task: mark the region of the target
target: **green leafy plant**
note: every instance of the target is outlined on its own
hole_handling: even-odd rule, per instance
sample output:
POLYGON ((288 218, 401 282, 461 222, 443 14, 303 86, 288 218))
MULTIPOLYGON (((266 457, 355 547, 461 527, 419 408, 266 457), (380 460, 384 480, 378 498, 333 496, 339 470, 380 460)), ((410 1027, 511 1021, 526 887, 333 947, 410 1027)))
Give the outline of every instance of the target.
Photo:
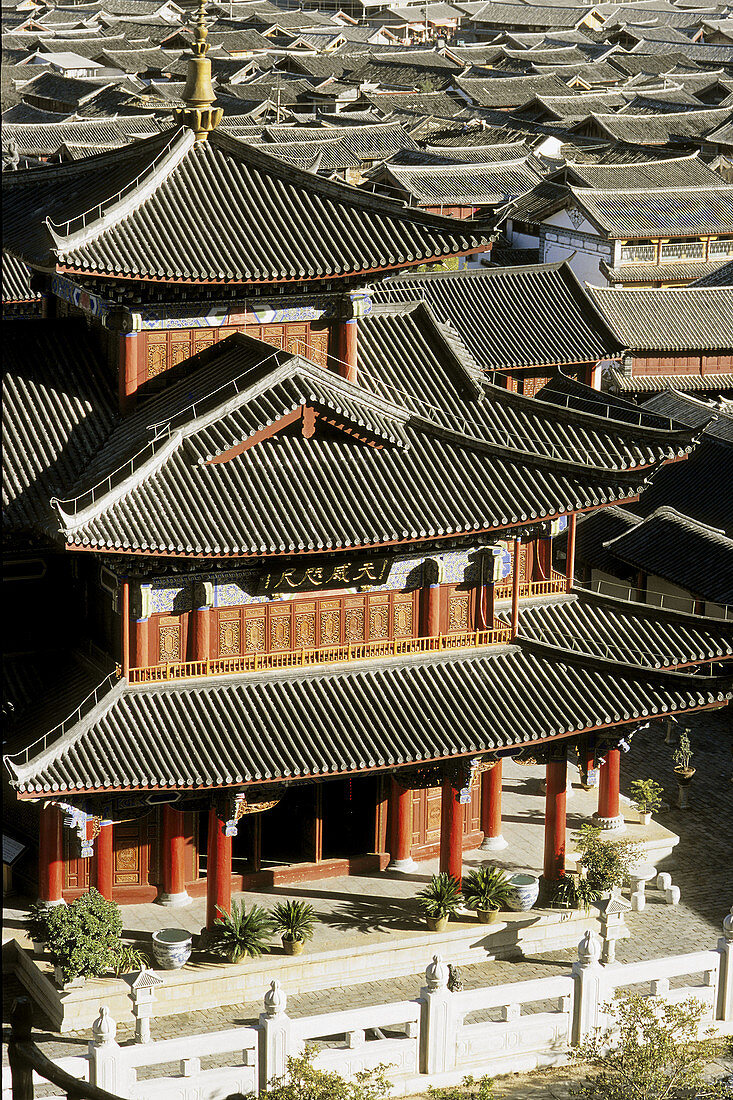
POLYGON ((592 888, 601 892, 622 886, 628 881, 630 869, 644 860, 642 847, 629 841, 611 840, 603 839, 601 828, 586 824, 571 838, 580 855, 579 863, 585 874, 585 878, 592 888))
POLYGON ((505 907, 512 890, 508 877, 501 869, 489 866, 482 866, 470 872, 463 880, 463 894, 466 906, 472 910, 498 910, 505 907))
POLYGON ((315 925, 318 921, 315 911, 309 903, 298 900, 288 900, 277 905, 271 912, 272 927, 284 940, 305 942, 312 939, 315 925))
POLYGON ((681 732, 678 747, 673 754, 673 760, 677 770, 684 772, 691 772, 691 759, 693 754, 689 738, 689 731, 685 729, 681 732))
POLYGON ((592 1100, 687 1100, 695 1096, 708 1098, 730 1096, 730 1087, 722 1082, 704 1082, 703 1070, 719 1053, 719 1045, 709 1034, 700 1039, 700 1024, 704 1007, 698 1000, 691 999, 677 1003, 626 993, 605 1008, 611 1015, 609 1026, 588 1039, 573 1055, 576 1061, 590 1064, 597 1071, 572 1091, 573 1095, 592 1100))
POLYGON ((570 909, 582 909, 588 911, 592 902, 599 899, 601 891, 593 882, 581 876, 572 874, 566 874, 560 879, 555 888, 551 904, 551 908, 570 909))
POLYGON ((483 1076, 477 1080, 471 1075, 467 1075, 462 1080, 460 1085, 445 1087, 428 1086, 427 1094, 430 1100, 494 1100, 493 1079, 487 1075, 483 1076))
POLYGON ((462 902, 463 898, 460 882, 447 872, 441 872, 432 876, 429 884, 417 894, 417 902, 424 915, 432 919, 440 919, 454 914, 462 902))
POLYGON ((105 898, 93 887, 88 893, 77 898, 69 905, 60 905, 47 909, 43 917, 45 928, 44 938, 54 964, 60 968, 64 982, 80 977, 102 977, 114 964, 114 959, 119 949, 122 921, 119 906, 105 898))
POLYGON ((631 793, 635 800, 634 805, 639 813, 655 813, 661 808, 663 796, 663 788, 652 779, 636 779, 631 784, 631 793))
POLYGON ((150 960, 146 952, 132 944, 118 944, 111 954, 111 966, 115 977, 138 970, 144 970, 149 968, 150 960))
POLYGON ((314 1064, 316 1049, 311 1045, 307 1045, 302 1055, 288 1057, 286 1072, 282 1077, 274 1079, 268 1088, 258 1095, 269 1100, 385 1100, 391 1089, 391 1081, 386 1077, 387 1065, 356 1071, 348 1082, 336 1072, 317 1068, 314 1064))
POLYGON ((34 942, 47 943, 48 939, 48 928, 47 915, 51 907, 38 902, 32 904, 29 908, 27 920, 28 933, 30 937, 34 942))
POLYGON ((207 949, 213 954, 235 963, 239 962, 245 957, 258 957, 269 950, 269 939, 272 932, 272 920, 266 910, 254 904, 247 910, 245 903, 234 901, 230 914, 217 906, 217 910, 220 915, 215 921, 207 942, 207 949))

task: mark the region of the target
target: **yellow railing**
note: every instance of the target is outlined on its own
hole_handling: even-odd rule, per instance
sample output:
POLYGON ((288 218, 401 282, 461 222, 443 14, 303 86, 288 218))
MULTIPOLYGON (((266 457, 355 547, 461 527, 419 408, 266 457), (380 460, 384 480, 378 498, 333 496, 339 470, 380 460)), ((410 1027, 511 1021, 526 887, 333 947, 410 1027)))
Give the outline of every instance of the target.
POLYGON ((241 673, 304 667, 433 652, 442 652, 463 648, 474 648, 502 644, 510 640, 510 629, 503 625, 493 629, 427 637, 351 643, 346 645, 251 654, 145 667, 137 667, 129 669, 129 680, 131 684, 169 681, 183 679, 232 675, 241 673))
MULTIPOLYGON (((520 582, 519 587, 519 599, 559 593, 567 591, 567 577, 553 570, 551 579, 542 581, 520 582)), ((495 600, 511 599, 512 594, 512 582, 502 584, 496 584, 494 591, 495 600)))

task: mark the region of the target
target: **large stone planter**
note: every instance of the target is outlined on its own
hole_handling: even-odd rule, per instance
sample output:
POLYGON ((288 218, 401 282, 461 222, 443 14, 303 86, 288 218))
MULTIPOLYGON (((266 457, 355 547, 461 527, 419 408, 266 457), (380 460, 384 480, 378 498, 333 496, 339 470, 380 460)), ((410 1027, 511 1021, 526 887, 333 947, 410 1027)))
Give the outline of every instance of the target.
POLYGON ((192 934, 186 930, 169 928, 152 933, 152 942, 153 954, 157 969, 166 970, 176 970, 182 968, 189 959, 192 949, 192 934))
POLYGON ((510 876, 509 881, 511 892, 507 901, 508 908, 515 912, 523 912, 532 909, 537 900, 539 893, 539 882, 537 878, 528 874, 520 874, 510 876))

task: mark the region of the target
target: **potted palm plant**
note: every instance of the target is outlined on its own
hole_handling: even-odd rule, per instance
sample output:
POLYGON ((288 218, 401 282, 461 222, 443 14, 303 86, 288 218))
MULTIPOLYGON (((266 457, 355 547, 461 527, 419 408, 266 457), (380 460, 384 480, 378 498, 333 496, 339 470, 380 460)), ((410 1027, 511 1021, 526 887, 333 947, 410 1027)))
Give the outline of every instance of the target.
POLYGON ((593 881, 581 875, 571 874, 564 874, 556 885, 550 907, 558 909, 571 909, 589 911, 591 903, 599 899, 602 891, 595 885, 593 881))
POLYGON ((507 905, 511 889, 508 877, 501 869, 486 865, 470 872, 463 880, 463 894, 466 906, 476 912, 479 923, 488 924, 496 921, 500 910, 507 905))
POLYGON ((636 779, 631 784, 631 793, 635 800, 633 805, 638 812, 641 824, 648 824, 652 813, 658 812, 662 804, 663 788, 652 779, 636 779))
POLYGON ((206 938, 206 947, 209 952, 236 964, 246 957, 258 957, 269 950, 269 940, 272 929, 272 919, 265 909, 253 904, 248 911, 244 902, 233 901, 230 914, 217 906, 217 910, 220 915, 215 921, 212 929, 206 938))
POLYGON ((432 876, 430 882, 417 896, 418 904, 425 916, 428 930, 441 932, 445 930, 450 916, 456 912, 463 900, 460 882, 447 872, 441 872, 432 876))
POLYGON ((298 900, 289 900, 279 904, 272 910, 271 917, 273 931, 281 935, 283 949, 287 955, 296 955, 302 953, 305 942, 312 939, 315 925, 318 919, 313 908, 309 903, 298 900))

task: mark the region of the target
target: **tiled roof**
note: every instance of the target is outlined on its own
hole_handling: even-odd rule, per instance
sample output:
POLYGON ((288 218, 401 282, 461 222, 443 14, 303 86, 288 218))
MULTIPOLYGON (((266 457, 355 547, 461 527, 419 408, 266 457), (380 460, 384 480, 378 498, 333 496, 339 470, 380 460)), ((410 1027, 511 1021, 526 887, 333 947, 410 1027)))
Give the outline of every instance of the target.
MULTIPOLYGON (((627 264, 616 267, 609 266, 606 261, 601 261, 600 269, 606 276, 612 286, 619 285, 641 284, 690 282, 694 286, 698 286, 698 277, 712 277, 724 267, 733 267, 733 264, 726 264, 722 261, 694 261, 674 263, 670 262, 659 264, 627 264)), ((732 285, 713 281, 711 285, 732 285)))
POLYGON ((733 260, 722 265, 718 266, 712 271, 695 280, 694 287, 733 287, 733 260))
POLYGON ((488 79, 461 77, 456 78, 456 85, 468 95, 471 100, 480 106, 497 107, 519 107, 537 95, 567 94, 567 87, 557 76, 548 74, 523 77, 497 77, 488 79))
POLYGON ((706 187, 643 189, 627 190, 623 192, 570 187, 575 205, 595 224, 611 237, 617 238, 678 237, 705 235, 733 235, 733 186, 722 187, 706 187))
POLYGON ((3 252, 2 257, 2 300, 3 304, 27 302, 39 300, 42 296, 41 292, 31 288, 32 269, 11 254, 3 252))
POLYGON ((422 206, 449 205, 496 205, 526 192, 536 185, 542 177, 524 157, 513 161, 485 164, 427 166, 423 167, 388 164, 379 176, 383 186, 396 195, 407 194, 422 206))
POLYGON ((727 537, 720 531, 697 522, 677 512, 669 506, 662 506, 633 528, 605 543, 606 549, 619 559, 649 574, 661 577, 707 600, 722 604, 733 604, 733 539, 727 537))
POLYGON ((620 346, 593 307, 567 265, 551 264, 400 276, 392 277, 374 290, 374 301, 408 302, 420 299, 428 302, 440 319, 454 324, 476 361, 488 371, 516 366, 561 365, 598 360, 618 351, 620 346), (528 315, 534 320, 530 326, 524 322, 528 315))
POLYGON ((589 292, 594 302, 623 346, 630 349, 669 351, 695 350, 706 351, 733 349, 733 288, 679 288, 672 292, 665 290, 641 290, 589 287, 589 292))
MULTIPOLYGON (((586 564, 607 572, 616 573, 625 571, 630 573, 630 569, 621 566, 618 560, 606 546, 606 542, 638 525, 640 518, 627 509, 617 506, 612 506, 578 517, 576 535, 576 561, 580 564, 586 564)), ((561 535, 561 541, 566 542, 565 538, 561 535)))
POLYGON ((656 159, 651 161, 632 163, 624 162, 596 164, 568 162, 565 170, 568 181, 577 185, 604 190, 622 190, 666 187, 689 187, 694 186, 727 188, 728 184, 696 155, 690 155, 674 158, 656 159))
POLYGON ((687 461, 663 467, 641 494, 638 503, 632 506, 640 515, 649 515, 659 508, 669 505, 679 512, 700 522, 725 531, 729 537, 733 537, 733 500, 730 493, 721 492, 721 486, 733 484, 733 438, 725 439, 725 425, 718 421, 718 434, 704 433, 699 443, 687 461))
POLYGON ((730 697, 730 681, 594 660, 528 641, 522 646, 464 652, 456 655, 363 663, 358 667, 243 675, 236 678, 131 687, 124 680, 110 688, 99 704, 46 749, 5 759, 15 788, 28 793, 152 788, 185 789, 343 774, 530 744, 600 726, 712 705, 730 697), (269 735, 261 737, 263 720, 269 735))
POLYGON ((657 668, 683 665, 733 655, 733 623, 723 623, 718 619, 686 614, 588 592, 578 589, 565 599, 532 606, 524 604, 520 605, 519 636, 597 657, 657 668))
POLYGON ((6 246, 32 264, 165 281, 270 282, 340 276, 402 266, 483 247, 488 239, 475 225, 410 210, 389 200, 305 173, 215 130, 206 142, 195 144, 193 132, 184 128, 112 153, 41 173, 19 172, 3 175, 6 246), (229 216, 232 209, 248 210, 246 221, 229 216), (52 235, 47 227, 49 218, 57 226, 52 235), (218 199, 223 193, 228 197, 224 208, 218 199), (96 207, 106 203, 101 219, 96 207), (194 216, 191 197, 196 196, 194 216))
POLYGON ((614 368, 608 372, 609 383, 616 392, 631 394, 657 392, 661 390, 674 389, 693 392, 728 393, 733 389, 733 372, 698 374, 682 373, 671 375, 642 375, 628 376, 614 368))
POLYGON ((714 400, 696 397, 671 390, 666 390, 644 401, 642 407, 658 414, 671 417, 676 421, 695 428, 705 425, 705 437, 720 439, 733 443, 733 402, 722 399, 714 400))
MULTIPOLYGON (((592 114, 588 117, 602 133, 615 140, 635 144, 665 144, 675 139, 701 139, 729 120, 729 109, 709 109, 659 115, 641 114, 592 114)), ((585 121, 576 127, 580 133, 585 126, 585 121)))

